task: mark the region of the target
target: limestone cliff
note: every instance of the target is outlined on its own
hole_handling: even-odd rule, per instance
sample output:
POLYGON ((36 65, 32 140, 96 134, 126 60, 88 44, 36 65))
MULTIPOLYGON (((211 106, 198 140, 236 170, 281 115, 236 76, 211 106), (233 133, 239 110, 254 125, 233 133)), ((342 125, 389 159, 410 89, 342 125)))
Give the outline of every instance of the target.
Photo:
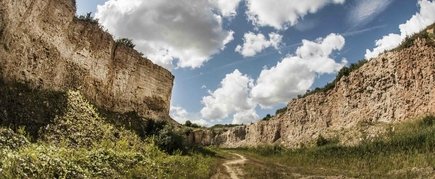
POLYGON ((24 83, 35 88, 47 90, 64 91, 72 88, 80 90, 84 96, 99 107, 119 113, 135 112, 144 117, 154 119, 164 119, 171 120, 169 116, 170 100, 174 77, 170 72, 146 59, 136 51, 124 45, 116 43, 110 34, 104 31, 96 24, 77 19, 75 15, 76 9, 74 0, 0 0, 0 75, 3 81, 24 83))
POLYGON ((190 134, 190 141, 207 145, 216 145, 224 147, 232 147, 266 145, 280 145, 292 148, 312 145, 320 135, 328 139, 338 140, 341 144, 350 145, 356 144, 363 140, 372 138, 383 133, 387 130, 394 130, 391 125, 426 115, 435 114, 435 46, 432 32, 430 39, 416 39, 411 47, 397 50, 383 54, 376 58, 372 59, 363 66, 346 77, 341 78, 336 84, 334 88, 328 91, 315 93, 302 98, 290 101, 285 112, 267 121, 263 121, 250 125, 226 129, 225 131, 198 131, 190 134))

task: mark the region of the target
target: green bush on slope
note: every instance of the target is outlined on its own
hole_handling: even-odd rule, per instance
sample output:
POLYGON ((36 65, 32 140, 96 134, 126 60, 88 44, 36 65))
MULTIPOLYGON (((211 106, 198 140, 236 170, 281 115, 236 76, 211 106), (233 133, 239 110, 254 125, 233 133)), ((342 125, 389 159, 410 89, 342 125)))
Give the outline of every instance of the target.
MULTIPOLYGON (((143 138, 133 131, 127 130, 110 122, 91 104, 77 91, 70 91, 62 95, 65 103, 62 113, 58 113, 53 119, 43 119, 32 144, 27 138, 25 128, 19 126, 28 126, 35 122, 24 121, 17 125, 15 132, 10 129, 5 120, 0 130, 0 178, 126 178, 134 177, 141 178, 205 178, 209 177, 210 166, 215 162, 213 158, 193 152, 187 153, 190 155, 168 154, 179 150, 179 148, 185 149, 184 144, 180 143, 179 135, 164 124, 154 122, 146 133, 147 137, 143 138)), ((13 94, 14 90, 10 90, 9 96, 18 96, 35 95, 35 99, 41 99, 37 90, 20 90, 20 95, 13 94)), ((33 105, 32 101, 27 101, 30 103, 17 105, 32 111, 33 105)), ((30 117, 44 111, 36 111, 26 115, 30 117)), ((0 89, 9 88, 4 83, 0 89)), ((9 114, 8 121, 14 121, 9 114)), ((14 110, 12 106, 6 110, 14 110)), ((34 133, 33 130, 26 131, 34 133)), ((2 100, 6 97, 2 96, 2 100)))

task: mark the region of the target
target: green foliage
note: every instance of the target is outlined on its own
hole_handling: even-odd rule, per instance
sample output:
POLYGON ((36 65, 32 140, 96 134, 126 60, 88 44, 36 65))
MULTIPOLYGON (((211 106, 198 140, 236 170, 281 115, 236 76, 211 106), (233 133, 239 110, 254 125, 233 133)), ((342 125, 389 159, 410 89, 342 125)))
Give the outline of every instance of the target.
POLYGON ((320 134, 316 141, 316 146, 320 146, 318 147, 326 145, 330 143, 331 142, 326 139, 321 135, 320 134))
POLYGON ((282 108, 281 108, 277 110, 276 109, 275 116, 268 114, 260 120, 264 121, 267 121, 271 119, 276 116, 278 116, 285 113, 287 110, 287 106, 282 108))
POLYGON ((162 150, 168 153, 181 152, 186 152, 187 149, 184 144, 184 139, 180 134, 176 133, 172 127, 168 125, 166 125, 163 129, 158 132, 158 133, 154 138, 155 144, 162 150))
POLYGON ((435 117, 433 116, 427 116, 423 118, 420 125, 423 126, 431 127, 432 126, 435 124, 435 117))
POLYGON ((187 147, 178 132, 165 122, 145 119, 134 113, 121 114, 98 109, 83 97, 80 92, 72 90, 64 93, 29 88, 26 84, 18 83, 6 83, 0 80, 0 149, 0 178, 199 178, 208 178, 210 169, 215 160, 209 153, 201 154, 206 150, 187 147))
POLYGON ((286 112, 287 110, 287 106, 282 108, 281 108, 276 111, 275 115, 277 116, 286 112))
POLYGON ((217 124, 209 128, 211 129, 215 129, 228 128, 240 126, 244 126, 241 124, 217 124))
POLYGON ((86 22, 92 24, 97 25, 99 24, 98 19, 94 19, 92 16, 92 12, 90 12, 85 15, 81 15, 77 17, 78 20, 84 22, 86 22))
POLYGON ((408 178, 414 178, 414 175, 407 175, 407 169, 420 168, 435 168, 435 133, 434 116, 429 116, 416 121, 394 126, 395 130, 388 134, 381 137, 365 141, 358 145, 354 146, 344 146, 340 145, 334 140, 326 139, 320 135, 316 142, 317 147, 290 150, 272 146, 267 146, 238 150, 248 155, 255 156, 262 160, 277 162, 290 168, 296 167, 299 171, 297 173, 309 172, 313 175, 346 175, 350 177, 365 178, 380 178, 389 177, 390 171, 405 170, 404 174, 392 178, 408 178), (325 170, 312 170, 317 168, 322 168, 325 170))
POLYGON ((187 120, 184 125, 184 126, 194 128, 201 128, 201 126, 197 124, 190 122, 192 121, 187 120))
POLYGON ((124 45, 125 46, 133 49, 135 46, 135 45, 131 39, 123 38, 116 40, 116 43, 120 45, 124 45))
POLYGON ((266 121, 270 120, 273 116, 272 116, 269 114, 267 114, 262 120, 262 121, 266 121))
POLYGON ((427 44, 431 45, 431 46, 435 47, 435 40, 433 36, 435 34, 430 34, 426 31, 429 29, 433 29, 435 24, 432 25, 428 27, 424 30, 418 33, 411 36, 407 36, 401 43, 398 47, 396 47, 393 51, 403 50, 404 49, 409 48, 414 45, 415 41, 418 39, 425 39, 427 44))
POLYGON ((27 135, 31 136, 31 140, 38 139, 39 131, 48 124, 53 123, 56 116, 61 116, 65 111, 67 104, 67 97, 65 93, 56 92, 39 89, 28 88, 26 84, 22 83, 5 83, 0 78, 0 126, 6 126, 16 131, 20 128, 22 128, 26 130, 27 135))
POLYGON ((96 142, 96 147, 75 148, 71 148, 67 146, 57 146, 41 142, 29 145, 16 149, 0 148, 0 178, 192 178, 205 178, 209 177, 210 166, 213 162, 212 158, 195 153, 190 156, 173 155, 169 155, 160 151, 153 143, 146 143, 138 141, 134 141, 134 143, 128 143, 128 138, 115 142, 109 141, 102 141, 96 142))

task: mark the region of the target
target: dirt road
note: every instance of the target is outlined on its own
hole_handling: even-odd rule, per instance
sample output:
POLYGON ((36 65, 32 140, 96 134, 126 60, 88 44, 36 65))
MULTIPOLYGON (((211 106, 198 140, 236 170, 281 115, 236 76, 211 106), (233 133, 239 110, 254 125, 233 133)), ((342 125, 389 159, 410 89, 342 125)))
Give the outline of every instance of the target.
POLYGON ((246 157, 243 156, 239 154, 233 153, 232 154, 237 156, 240 159, 231 160, 224 163, 223 166, 225 166, 226 169, 229 174, 231 179, 236 179, 240 178, 237 176, 243 176, 243 172, 244 173, 241 167, 237 167, 237 165, 243 165, 247 161, 246 157))
POLYGON ((225 168, 221 168, 217 170, 219 171, 212 177, 210 178, 215 179, 224 179, 228 178, 233 179, 237 179, 242 178, 244 174, 243 167, 243 166, 248 160, 245 156, 235 153, 230 153, 231 155, 235 157, 235 158, 228 159, 221 165, 225 168))

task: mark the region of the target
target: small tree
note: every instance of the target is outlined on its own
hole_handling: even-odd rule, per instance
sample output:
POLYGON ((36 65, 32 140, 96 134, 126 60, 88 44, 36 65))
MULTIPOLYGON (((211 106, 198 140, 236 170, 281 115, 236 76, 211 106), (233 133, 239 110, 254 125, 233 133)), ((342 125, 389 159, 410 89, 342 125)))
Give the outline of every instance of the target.
POLYGON ((188 120, 185 122, 185 126, 190 127, 192 126, 192 122, 188 120))
POLYGON ((116 42, 117 44, 121 44, 126 46, 130 48, 134 48, 135 46, 132 41, 131 39, 125 38, 120 38, 122 39, 118 39, 116 42))

